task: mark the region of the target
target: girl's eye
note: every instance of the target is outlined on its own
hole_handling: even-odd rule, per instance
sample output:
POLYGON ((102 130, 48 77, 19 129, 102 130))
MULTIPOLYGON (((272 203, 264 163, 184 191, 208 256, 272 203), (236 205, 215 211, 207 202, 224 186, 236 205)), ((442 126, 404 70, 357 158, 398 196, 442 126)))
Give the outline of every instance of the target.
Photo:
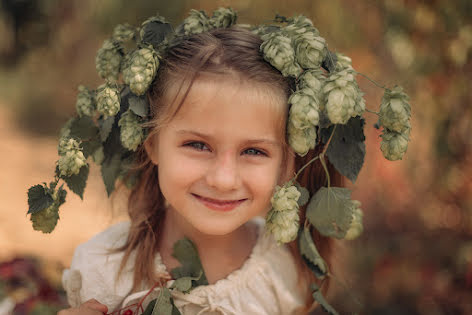
POLYGON ((202 142, 188 142, 190 143, 185 143, 184 146, 187 146, 195 149, 199 151, 202 151, 209 150, 207 146, 202 142))
POLYGON ((264 152, 260 150, 253 148, 249 148, 244 151, 245 154, 259 156, 266 156, 268 155, 264 152))

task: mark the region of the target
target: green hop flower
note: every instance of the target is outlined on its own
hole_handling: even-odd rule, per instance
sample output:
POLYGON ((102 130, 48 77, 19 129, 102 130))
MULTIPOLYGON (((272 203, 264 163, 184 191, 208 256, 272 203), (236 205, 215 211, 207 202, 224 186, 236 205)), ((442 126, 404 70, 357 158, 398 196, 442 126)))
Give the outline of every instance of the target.
POLYGON ((297 16, 296 16, 291 19, 291 24, 296 26, 299 27, 314 28, 311 20, 305 16, 301 15, 297 16))
POLYGON ((127 110, 121 117, 118 124, 121 127, 120 136, 121 141, 124 147, 130 150, 136 151, 137 147, 141 144, 144 139, 144 134, 143 130, 141 126, 139 117, 130 110, 127 110))
POLYGON ((362 94, 355 80, 353 71, 352 71, 346 69, 339 72, 334 73, 330 75, 323 89, 325 96, 325 106, 328 117, 333 124, 346 124, 351 117, 360 116, 362 115, 365 109, 365 103, 362 97, 362 94))
POLYGON ((352 66, 352 62, 351 58, 341 53, 336 53, 337 59, 337 69, 340 71, 346 69, 350 70, 354 70, 352 66))
POLYGON ((233 9, 229 8, 218 8, 218 9, 214 11, 212 16, 209 22, 212 27, 215 28, 227 28, 235 24, 237 19, 237 14, 233 9))
POLYGON ((137 95, 143 95, 148 89, 157 72, 159 65, 159 61, 156 53, 154 49, 145 47, 138 50, 134 51, 129 61, 128 66, 124 69, 123 74, 123 78, 125 83, 129 85, 132 92, 137 95))
POLYGON ((298 210, 298 200, 301 194, 296 187, 288 183, 281 187, 276 185, 274 196, 272 196, 271 201, 272 207, 274 211, 285 211, 298 210))
POLYGON ((409 123, 411 112, 411 108, 409 102, 409 97, 404 93, 402 87, 397 86, 391 90, 386 89, 381 102, 379 117, 380 119, 380 124, 387 129, 401 133, 410 128, 410 123, 409 123))
POLYGON ((300 15, 290 19, 288 24, 284 27, 282 29, 283 33, 287 34, 288 36, 292 38, 303 34, 307 32, 311 32, 315 34, 317 36, 319 36, 319 32, 313 25, 312 21, 304 16, 300 15))
POLYGON ((263 53, 264 59, 281 72, 285 76, 298 76, 302 70, 300 66, 295 61, 295 52, 293 47, 291 43, 291 39, 280 32, 275 32, 267 36, 263 42, 260 48, 263 53))
POLYGON ((408 146, 409 136, 409 130, 403 133, 400 133, 386 129, 384 129, 382 134, 381 150, 385 158, 392 161, 398 160, 402 159, 403 156, 406 151, 408 146))
MULTIPOLYGON (((311 69, 305 71, 300 75, 298 85, 300 89, 309 88, 313 90, 320 100, 324 100, 323 88, 326 82, 326 77, 321 69, 311 69)), ((320 111, 324 111, 324 103, 320 101, 319 105, 320 111)))
POLYGON ((348 240, 352 240, 356 238, 362 233, 363 229, 363 225, 362 221, 363 217, 363 213, 361 209, 360 208, 361 203, 360 202, 356 200, 352 200, 351 202, 352 216, 352 220, 349 228, 346 233, 344 237, 344 239, 348 240))
POLYGON ((309 150, 314 148, 316 144, 317 135, 315 126, 303 129, 296 128, 290 120, 287 125, 288 141, 289 144, 295 152, 301 156, 305 156, 309 150))
POLYGON ((57 224, 59 217, 57 204, 53 204, 47 208, 35 213, 32 213, 30 219, 32 222, 34 230, 41 231, 44 233, 51 233, 54 229, 57 224))
POLYGON ((103 85, 98 88, 97 99, 96 97, 97 103, 97 111, 105 116, 114 116, 119 112, 120 108, 120 94, 117 88, 106 85, 103 85))
POLYGON ((289 104, 291 104, 289 116, 289 119, 296 128, 300 129, 304 129, 319 125, 319 99, 313 90, 309 88, 304 88, 299 90, 298 90, 291 95, 288 101, 289 104))
POLYGON ((266 230, 273 235, 278 244, 287 243, 296 239, 299 227, 299 219, 298 208, 293 210, 283 211, 277 211, 271 210, 268 214, 266 220, 266 230))
POLYGON ((64 139, 61 139, 59 144, 58 151, 60 156, 58 164, 60 175, 68 177, 79 173, 81 168, 86 165, 86 159, 80 147, 80 143, 76 140, 72 138, 64 139))
POLYGON ((119 24, 113 29, 112 39, 120 43, 125 42, 130 40, 134 37, 136 32, 136 28, 128 24, 119 24))
POLYGON ((93 95, 89 89, 82 85, 81 84, 78 88, 78 93, 76 103, 76 110, 80 117, 85 116, 93 116, 95 109, 95 107, 93 95))
POLYGON ((320 67, 322 62, 325 57, 327 52, 325 39, 318 35, 313 32, 308 31, 296 37, 295 37, 294 41, 297 61, 300 66, 306 69, 316 69, 320 67))
POLYGON ((120 70, 120 66, 122 59, 122 54, 120 45, 118 43, 111 40, 105 40, 102 47, 98 51, 96 57, 96 69, 100 77, 108 81, 113 82, 117 81, 120 70))
POLYGON ((189 35, 205 32, 209 30, 210 26, 210 22, 209 18, 204 11, 200 11, 191 9, 189 15, 177 29, 177 33, 183 34, 188 36, 189 35))

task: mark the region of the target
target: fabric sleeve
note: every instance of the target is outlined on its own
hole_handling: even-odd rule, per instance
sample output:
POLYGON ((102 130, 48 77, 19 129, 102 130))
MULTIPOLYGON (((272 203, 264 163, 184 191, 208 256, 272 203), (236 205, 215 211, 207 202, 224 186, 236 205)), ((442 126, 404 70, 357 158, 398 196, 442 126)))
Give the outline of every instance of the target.
MULTIPOLYGON (((129 224, 121 223, 111 227, 93 238, 87 242, 78 246, 74 253, 70 268, 65 270, 62 277, 62 283, 67 295, 68 302, 72 307, 76 307, 88 300, 93 298, 106 305, 110 311, 116 309, 131 290, 132 282, 132 269, 127 265, 119 279, 116 278, 124 254, 120 252, 112 252, 112 249, 122 245, 126 239, 129 224)), ((130 256, 129 261, 134 261, 134 257, 130 256)))

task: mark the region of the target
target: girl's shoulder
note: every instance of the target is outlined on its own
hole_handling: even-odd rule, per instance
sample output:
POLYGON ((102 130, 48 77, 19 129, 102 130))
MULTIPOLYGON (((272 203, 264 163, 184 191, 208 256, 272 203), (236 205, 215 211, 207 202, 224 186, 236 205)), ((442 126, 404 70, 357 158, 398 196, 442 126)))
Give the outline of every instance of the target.
MULTIPOLYGON (((131 291, 132 286, 134 258, 133 252, 118 279, 117 276, 125 252, 115 250, 125 245, 130 227, 130 222, 122 222, 114 225, 99 233, 86 242, 79 245, 75 250, 70 267, 63 272, 62 281, 63 286, 66 291, 69 304, 73 307, 75 307, 88 300, 94 298, 100 302, 107 305, 110 309, 115 309, 131 291)), ((161 269, 165 268, 161 261, 160 256, 156 258, 156 266, 161 269)))

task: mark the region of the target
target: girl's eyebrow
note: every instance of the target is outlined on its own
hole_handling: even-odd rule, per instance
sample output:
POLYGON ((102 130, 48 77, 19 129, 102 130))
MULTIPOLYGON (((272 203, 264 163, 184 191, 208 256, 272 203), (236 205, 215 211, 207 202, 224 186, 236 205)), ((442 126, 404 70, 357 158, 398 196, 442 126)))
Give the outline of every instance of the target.
MULTIPOLYGON (((265 138, 261 138, 263 139, 251 139, 246 141, 247 144, 257 144, 262 143, 273 146, 278 147, 282 146, 280 142, 265 138)), ((213 140, 213 136, 198 132, 199 131, 181 129, 183 130, 179 130, 176 132, 180 135, 187 134, 191 134, 199 137, 208 139, 213 140)))

